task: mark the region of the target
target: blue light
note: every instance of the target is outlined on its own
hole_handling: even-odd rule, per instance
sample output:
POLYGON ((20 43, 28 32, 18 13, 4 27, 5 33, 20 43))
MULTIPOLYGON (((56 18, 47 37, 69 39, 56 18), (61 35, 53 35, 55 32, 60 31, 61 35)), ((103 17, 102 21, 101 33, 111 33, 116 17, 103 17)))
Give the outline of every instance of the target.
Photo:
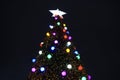
POLYGON ((35 63, 36 61, 35 57, 33 60, 32 58, 32 62, 35 63))
POLYGON ((51 49, 52 51, 55 50, 55 46, 52 46, 51 49))
POLYGON ((79 54, 78 51, 73 52, 76 54, 79 54))

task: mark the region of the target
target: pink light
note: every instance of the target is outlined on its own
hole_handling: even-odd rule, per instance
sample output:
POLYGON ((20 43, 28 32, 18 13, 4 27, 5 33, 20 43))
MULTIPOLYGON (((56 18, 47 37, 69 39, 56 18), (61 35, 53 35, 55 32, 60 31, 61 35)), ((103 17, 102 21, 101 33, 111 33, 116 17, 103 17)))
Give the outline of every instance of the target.
POLYGON ((66 71, 64 71, 60 74, 63 76, 66 76, 66 71))
POLYGON ((58 40, 55 40, 54 43, 57 44, 58 44, 58 40))
POLYGON ((55 36, 56 34, 54 31, 53 35, 55 36))
POLYGON ((36 68, 32 68, 31 71, 34 72, 36 71, 36 68))
POLYGON ((71 40, 72 38, 73 37, 69 36, 68 39, 71 40))
POLYGON ((56 20, 59 18, 55 17, 55 21, 56 20))

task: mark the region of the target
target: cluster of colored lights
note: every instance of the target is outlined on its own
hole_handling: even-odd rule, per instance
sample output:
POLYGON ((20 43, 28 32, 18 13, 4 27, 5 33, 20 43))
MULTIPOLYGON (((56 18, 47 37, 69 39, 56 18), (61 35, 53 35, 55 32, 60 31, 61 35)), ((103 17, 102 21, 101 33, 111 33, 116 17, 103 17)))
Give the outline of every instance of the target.
MULTIPOLYGON (((67 32, 65 33, 69 34, 69 30, 68 32, 67 29, 66 24, 63 24, 64 27, 63 32, 67 32)), ((74 54, 76 54, 76 58, 79 60, 80 59, 80 55, 79 55, 78 51, 74 51, 74 54)), ((63 39, 66 39, 71 40, 72 38, 72 37, 65 34, 63 37, 65 38, 63 39)), ((51 35, 51 34, 55 36, 57 34, 54 32, 50 34, 48 31, 46 34, 47 37, 50 37, 51 35)), ((65 70, 61 72, 62 77, 64 77, 68 74, 67 73, 65 70)), ((41 67, 39 68, 40 72, 45 72, 45 67, 41 67)), ((67 64, 67 66, 65 66, 69 69, 72 69, 73 66, 71 64, 67 64)), ((82 71, 83 70, 83 66, 81 65, 79 65, 78 68, 79 71, 82 71)), ((66 44, 67 47, 71 46, 72 42, 71 44, 71 41, 68 41, 66 44)), ((70 53, 71 52, 70 48, 66 48, 65 52, 66 50, 66 53, 70 53)), ((51 51, 54 51, 56 47, 54 46, 52 46, 50 47, 51 51)), ((37 69, 34 67, 31 69, 32 72, 36 72, 37 69)), ((84 76, 82 76, 80 80, 87 80, 87 78, 84 76)), ((48 59, 51 59, 52 57, 51 53, 50 55, 49 53, 47 56, 48 59)), ((54 44, 58 44, 58 40, 54 40, 54 44)), ((43 54, 43 52, 41 49, 39 52, 39 55, 43 54)), ((49 25, 50 29, 53 29, 54 27, 55 26, 49 25)), ((35 57, 33 60, 32 58, 32 62, 35 63, 36 61, 35 57)), ((88 80, 92 79, 91 78, 91 77, 92 76, 88 75, 88 80)), ((57 22, 57 25, 59 26, 62 24, 59 22, 57 22)), ((40 45, 42 47, 44 43, 45 42, 41 42, 40 45)), ((57 18, 59 17, 55 17, 55 20, 59 19, 57 18)))

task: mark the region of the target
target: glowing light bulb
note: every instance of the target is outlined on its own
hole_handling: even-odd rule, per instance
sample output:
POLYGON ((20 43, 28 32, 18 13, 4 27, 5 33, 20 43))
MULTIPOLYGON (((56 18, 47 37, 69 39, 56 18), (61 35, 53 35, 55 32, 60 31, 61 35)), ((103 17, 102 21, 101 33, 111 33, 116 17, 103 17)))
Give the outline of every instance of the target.
POLYGON ((35 70, 37 69, 33 67, 31 70, 33 72, 37 71, 35 70))
POLYGON ((55 26, 49 25, 50 29, 53 29, 54 27, 55 26))
POLYGON ((33 57, 32 62, 35 63, 36 61, 35 57, 34 59, 33 57))
POLYGON ((64 27, 65 30, 67 30, 67 27, 64 27))
POLYGON ((45 42, 41 42, 40 45, 40 47, 42 47, 44 43, 45 42))
POLYGON ((83 69, 84 68, 80 65, 78 68, 79 71, 82 71, 83 69))
POLYGON ((73 37, 69 36, 68 39, 71 40, 72 38, 73 37))
POLYGON ((60 22, 57 22, 57 25, 60 26, 60 22))
POLYGON ((52 51, 55 50, 55 46, 52 46, 51 49, 52 51))
POLYGON ((40 50, 39 53, 39 55, 43 54, 42 50, 40 50))
POLYGON ((70 49, 68 47, 66 50, 67 53, 70 53, 70 49))
POLYGON ((79 61, 80 57, 78 54, 76 57, 79 61))
POLYGON ((58 40, 55 40, 54 43, 57 44, 58 44, 58 40))
POLYGON ((79 54, 78 51, 74 51, 75 54, 79 54))
POLYGON ((87 80, 86 77, 85 78, 83 75, 82 80, 87 80))
POLYGON ((67 24, 63 24, 64 28, 66 25, 67 24))
POLYGON ((67 67, 68 69, 72 69, 72 65, 70 64, 68 64, 67 67))
POLYGON ((67 47, 71 45, 71 43, 72 42, 68 41, 66 47, 67 45, 67 47))
POLYGON ((88 80, 91 80, 91 76, 89 74, 88 76, 88 80))
POLYGON ((47 56, 48 59, 51 59, 52 57, 51 53, 50 55, 49 53, 47 56))
POLYGON ((48 33, 47 31, 46 36, 48 36, 49 38, 50 35, 49 31, 48 33))
POLYGON ((44 67, 40 67, 40 71, 43 72, 45 71, 45 68, 44 67))
POLYGON ((67 39, 69 37, 66 35, 64 35, 64 39, 67 39))
POLYGON ((55 21, 56 20, 59 18, 55 17, 55 21))
POLYGON ((69 31, 65 32, 68 34, 69 34, 69 31))
POLYGON ((64 76, 66 76, 66 71, 62 71, 61 75, 64 76))
POLYGON ((66 32, 65 28, 64 30, 63 28, 63 32, 66 32))
POLYGON ((56 33, 55 32, 51 34, 53 34, 55 37, 56 33))

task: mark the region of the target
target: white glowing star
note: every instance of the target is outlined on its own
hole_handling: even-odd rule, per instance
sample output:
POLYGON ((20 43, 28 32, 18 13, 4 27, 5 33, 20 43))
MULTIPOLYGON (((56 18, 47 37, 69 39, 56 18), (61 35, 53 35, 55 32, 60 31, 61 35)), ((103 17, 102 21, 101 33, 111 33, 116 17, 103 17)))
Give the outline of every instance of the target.
POLYGON ((62 11, 58 9, 56 10, 48 10, 53 14, 52 17, 60 16, 63 20, 63 15, 65 15, 67 13, 62 11))

